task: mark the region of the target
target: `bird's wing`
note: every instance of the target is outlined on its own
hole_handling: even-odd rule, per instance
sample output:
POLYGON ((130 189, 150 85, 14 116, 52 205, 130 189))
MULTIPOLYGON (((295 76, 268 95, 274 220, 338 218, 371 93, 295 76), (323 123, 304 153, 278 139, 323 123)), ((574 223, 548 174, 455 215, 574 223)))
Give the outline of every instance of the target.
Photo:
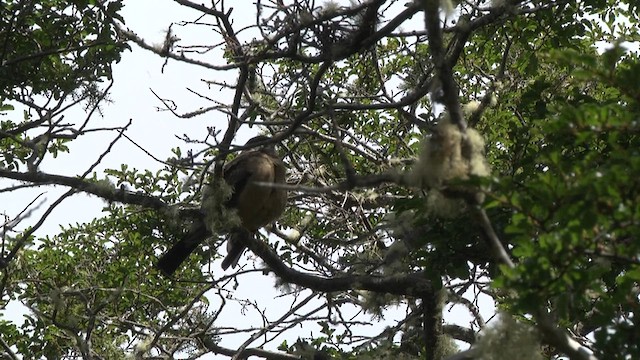
MULTIPOLYGON (((274 219, 279 218, 283 211, 285 210, 287 202, 287 190, 280 188, 273 188, 272 190, 270 203, 272 203, 272 215, 274 219)), ((277 184, 286 184, 286 175, 287 169, 285 163, 280 159, 276 158, 273 159, 274 163, 274 173, 275 177, 274 182, 277 184)))
POLYGON ((243 182, 243 188, 234 188, 234 193, 237 197, 237 201, 234 205, 242 222, 244 227, 250 231, 254 231, 274 220, 279 214, 272 215, 272 209, 274 205, 272 197, 274 189, 268 186, 263 185, 275 182, 275 167, 272 158, 268 155, 261 152, 256 153, 246 157, 240 166, 245 168, 249 175, 243 182))
POLYGON ((243 229, 235 229, 230 235, 227 245, 227 255, 223 261, 222 267, 225 269, 230 266, 235 267, 246 246, 255 231, 273 221, 282 213, 286 204, 286 191, 263 185, 273 183, 285 183, 286 168, 281 160, 261 151, 253 151, 242 154, 225 166, 224 179, 233 189, 232 198, 228 201, 227 206, 236 208, 243 225, 243 229))
POLYGON ((275 178, 274 161, 267 155, 258 151, 253 151, 248 153, 243 153, 225 166, 223 177, 228 184, 232 187, 233 193, 227 204, 230 207, 236 207, 241 197, 245 197, 243 194, 247 191, 252 193, 254 203, 260 203, 263 198, 271 191, 269 187, 251 185, 251 183, 260 182, 269 183, 274 182, 275 178))
POLYGON ((253 170, 251 166, 251 158, 257 155, 257 150, 243 153, 225 165, 223 173, 223 178, 232 189, 232 195, 225 205, 232 208, 237 207, 240 195, 244 190, 252 174, 253 170))

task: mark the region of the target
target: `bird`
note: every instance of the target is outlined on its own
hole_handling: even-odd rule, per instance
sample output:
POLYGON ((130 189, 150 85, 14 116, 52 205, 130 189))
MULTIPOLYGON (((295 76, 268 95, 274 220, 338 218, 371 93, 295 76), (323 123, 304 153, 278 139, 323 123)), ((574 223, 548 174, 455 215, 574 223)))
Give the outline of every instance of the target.
MULTIPOLYGON (((235 267, 246 248, 246 244, 260 228, 273 222, 283 213, 287 202, 287 191, 281 187, 271 187, 267 184, 284 184, 286 180, 286 167, 283 161, 278 157, 270 137, 263 135, 259 135, 250 139, 245 145, 247 149, 223 167, 223 178, 232 190, 231 196, 223 205, 230 209, 236 209, 241 224, 230 231, 227 241, 227 254, 222 263, 222 269, 226 270, 229 266, 235 267)), ((188 233, 177 243, 172 246, 157 262, 156 266, 164 275, 171 276, 198 246, 208 237, 212 235, 205 223, 204 219, 198 219, 188 233)), ((206 213, 205 208, 200 209, 206 213)))

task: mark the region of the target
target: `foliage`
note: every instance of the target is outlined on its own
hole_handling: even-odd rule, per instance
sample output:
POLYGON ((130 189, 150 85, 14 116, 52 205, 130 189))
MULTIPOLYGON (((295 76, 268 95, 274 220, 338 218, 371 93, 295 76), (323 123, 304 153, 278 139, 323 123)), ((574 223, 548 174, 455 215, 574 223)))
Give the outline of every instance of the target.
MULTIPOLYGON (((0 123, 0 175, 8 181, 1 191, 9 193, 24 186, 61 185, 70 188, 50 209, 80 190, 106 200, 102 214, 89 223, 62 226, 57 234, 38 234, 42 221, 32 221, 29 210, 7 222, 2 233, 0 309, 18 301, 30 310, 23 325, 0 319, 0 346, 7 355, 41 358, 169 358, 213 354, 298 359, 444 359, 461 351, 451 339, 466 343, 475 358, 510 358, 524 353, 533 358, 617 359, 640 358, 640 259, 640 155, 640 58, 629 47, 640 42, 638 6, 634 2, 592 1, 444 1, 456 9, 433 13, 434 2, 373 1, 344 4, 329 2, 315 7, 311 1, 261 2, 245 33, 234 21, 244 19, 217 2, 210 8, 187 1, 178 2, 216 21, 186 21, 170 29, 162 46, 154 46, 125 28, 118 1, 11 1, 2 3, 1 111, 13 117, 0 123), (127 163, 98 173, 94 172, 102 157, 83 174, 42 172, 42 164, 69 151, 71 142, 86 133, 88 120, 61 120, 67 107, 88 99, 88 119, 105 99, 108 88, 97 91, 99 81, 111 80, 111 68, 126 47, 121 37, 174 63, 181 62, 208 69, 212 87, 226 70, 234 73, 229 97, 200 93, 213 102, 181 117, 220 112, 230 120, 223 133, 212 127, 198 139, 187 138, 158 169, 137 169, 127 163), (256 127, 280 141, 292 188, 285 214, 249 248, 259 262, 243 257, 240 268, 224 274, 217 269, 223 233, 202 245, 172 280, 164 278, 153 269, 157 257, 199 220, 200 188, 211 176, 220 178, 221 162, 234 155, 237 130, 256 127), (268 274, 274 276, 279 301, 268 306, 252 298, 268 274), (180 34, 209 25, 221 38, 197 44, 182 43, 180 34), (505 314, 490 328, 476 304, 488 296, 505 314), (446 309, 467 308, 473 320, 463 326, 450 323, 446 309), (491 177, 474 171, 468 163, 484 156, 492 169, 491 177), (454 176, 433 174, 461 159, 468 162, 454 176), (484 137, 485 153, 469 146, 478 131, 484 137), (423 29, 441 14, 442 34, 423 29), (372 323, 385 323, 376 335, 359 332, 372 323), (15 120, 16 107, 26 107, 22 120, 15 120), (237 322, 239 316, 256 322, 245 327, 237 322), (227 346, 233 336, 241 336, 244 343, 227 346), (30 222, 26 231, 14 229, 19 222, 30 222), (254 294, 242 295, 248 284, 254 294)), ((104 148, 107 154, 128 129, 128 125, 110 129, 117 137, 104 148)))
POLYGON ((0 103, 0 141, 2 153, 0 165, 14 171, 26 166, 31 170, 38 167, 47 154, 57 158, 59 153, 68 151, 67 143, 81 134, 87 123, 67 127, 61 126, 61 114, 74 104, 83 102, 92 112, 98 109, 98 104, 105 99, 106 93, 99 84, 105 81, 112 81, 112 65, 120 60, 121 53, 129 46, 119 40, 108 19, 119 18, 118 12, 122 6, 121 1, 106 1, 100 4, 94 1, 48 1, 11 0, 0 3, 0 103), (15 109, 24 109, 23 115, 14 114, 15 109), (46 131, 31 130, 39 127, 49 127, 46 131))
POLYGON ((50 95, 57 99, 68 93, 78 91, 82 93, 95 91, 95 81, 111 80, 111 67, 114 62, 118 62, 124 45, 116 42, 115 30, 106 20, 110 18, 120 18, 118 12, 122 6, 120 1, 106 2, 97 7, 95 1, 65 1, 55 0, 34 2, 30 1, 11 0, 1 3, 2 17, 0 21, 0 41, 3 45, 0 54, 2 65, 0 69, 0 86, 3 90, 2 96, 7 99, 19 99, 24 95, 24 91, 29 89, 31 95, 50 95))
POLYGON ((615 337, 611 333, 621 334, 635 327, 635 310, 618 302, 624 298, 633 297, 636 278, 638 245, 633 239, 637 238, 638 207, 637 174, 640 170, 640 163, 636 160, 639 142, 637 123, 639 94, 636 89, 627 91, 629 81, 635 81, 640 63, 635 55, 625 56, 618 47, 612 47, 601 56, 579 55, 572 51, 551 54, 549 59, 573 70, 574 77, 563 86, 569 93, 556 91, 545 106, 557 110, 529 128, 530 133, 544 134, 540 141, 526 149, 530 171, 525 169, 503 185, 510 188, 517 187, 523 189, 502 198, 515 211, 506 230, 515 245, 514 254, 519 260, 517 270, 504 277, 504 285, 517 290, 518 298, 516 304, 527 312, 542 301, 550 301, 561 321, 597 329, 595 334, 603 346, 600 351, 603 358, 621 358, 640 355, 635 343, 622 347, 605 345, 615 337), (594 84, 594 91, 583 91, 589 84, 594 84), (615 312, 611 307, 614 303, 620 308, 615 312), (574 94, 577 88, 583 89, 581 94, 574 94), (633 76, 628 71, 635 68, 633 76))

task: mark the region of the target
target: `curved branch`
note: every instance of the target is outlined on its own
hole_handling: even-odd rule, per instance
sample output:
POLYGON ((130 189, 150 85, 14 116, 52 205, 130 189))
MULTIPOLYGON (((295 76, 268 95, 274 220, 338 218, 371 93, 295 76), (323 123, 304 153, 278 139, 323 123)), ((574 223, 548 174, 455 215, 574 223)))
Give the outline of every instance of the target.
POLYGON ((447 324, 442 326, 443 333, 448 335, 457 340, 465 342, 472 345, 475 343, 477 335, 475 331, 458 325, 452 324, 447 324))
MULTIPOLYGON (((555 347, 560 351, 568 355, 571 359, 590 360, 597 360, 596 356, 569 335, 567 331, 556 324, 549 313, 541 306, 533 316, 537 323, 537 327, 541 332, 546 343, 555 347)), ((513 263, 494 230, 488 217, 483 208, 478 210, 480 216, 479 221, 480 221, 487 236, 489 243, 492 248, 497 261, 511 269, 515 268, 515 264, 513 263)))
POLYGON ((267 243, 255 239, 247 244, 249 249, 263 260, 275 274, 285 282, 296 284, 319 292, 333 292, 353 290, 366 290, 381 293, 386 293, 398 295, 405 295, 418 297, 433 296, 435 292, 426 272, 419 272, 386 276, 366 275, 351 275, 337 276, 330 278, 297 271, 290 268, 282 261, 278 255, 267 243))
MULTIPOLYGON (((290 59, 306 64, 314 64, 321 63, 330 59, 336 61, 346 58, 363 50, 371 47, 382 39, 390 35, 395 29, 399 27, 419 11, 420 7, 418 2, 413 2, 407 4, 405 9, 394 18, 388 21, 386 25, 373 33, 365 25, 357 31, 349 41, 350 42, 335 44, 332 51, 324 51, 316 55, 311 56, 302 54, 294 51, 266 51, 252 58, 251 62, 258 62, 266 60, 281 59, 290 59)), ((340 15, 350 15, 363 11, 366 18, 371 22, 378 9, 385 1, 371 1, 371 2, 351 7, 343 12, 333 13, 330 15, 321 16, 311 22, 294 26, 288 31, 281 32, 266 43, 265 49, 270 49, 280 40, 290 34, 299 33, 302 29, 324 22, 340 15)), ((364 24, 368 23, 365 19, 364 24)))

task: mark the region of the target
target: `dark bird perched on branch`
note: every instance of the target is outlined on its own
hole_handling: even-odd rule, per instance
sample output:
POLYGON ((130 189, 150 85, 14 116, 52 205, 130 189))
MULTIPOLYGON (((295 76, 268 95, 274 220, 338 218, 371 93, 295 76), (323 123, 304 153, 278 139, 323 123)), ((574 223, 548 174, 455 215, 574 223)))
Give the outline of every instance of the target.
MULTIPOLYGON (((282 161, 277 155, 273 144, 263 144, 271 139, 266 136, 258 136, 249 140, 245 145, 246 147, 257 146, 244 151, 224 167, 223 178, 231 188, 232 194, 229 200, 224 203, 227 208, 236 209, 241 225, 231 230, 227 242, 227 254, 222 263, 222 268, 226 269, 230 266, 235 267, 239 259, 246 248, 246 244, 258 229, 274 221, 281 215, 285 208, 287 200, 287 192, 283 189, 268 186, 268 184, 285 184, 286 168, 282 161)), ((204 196, 201 210, 205 216, 197 221, 187 235, 177 243, 162 256, 157 264, 157 268, 167 276, 171 276, 188 257, 211 233, 205 222, 207 216, 206 196, 204 196)), ((216 191, 216 189, 205 189, 205 191, 216 191)))

